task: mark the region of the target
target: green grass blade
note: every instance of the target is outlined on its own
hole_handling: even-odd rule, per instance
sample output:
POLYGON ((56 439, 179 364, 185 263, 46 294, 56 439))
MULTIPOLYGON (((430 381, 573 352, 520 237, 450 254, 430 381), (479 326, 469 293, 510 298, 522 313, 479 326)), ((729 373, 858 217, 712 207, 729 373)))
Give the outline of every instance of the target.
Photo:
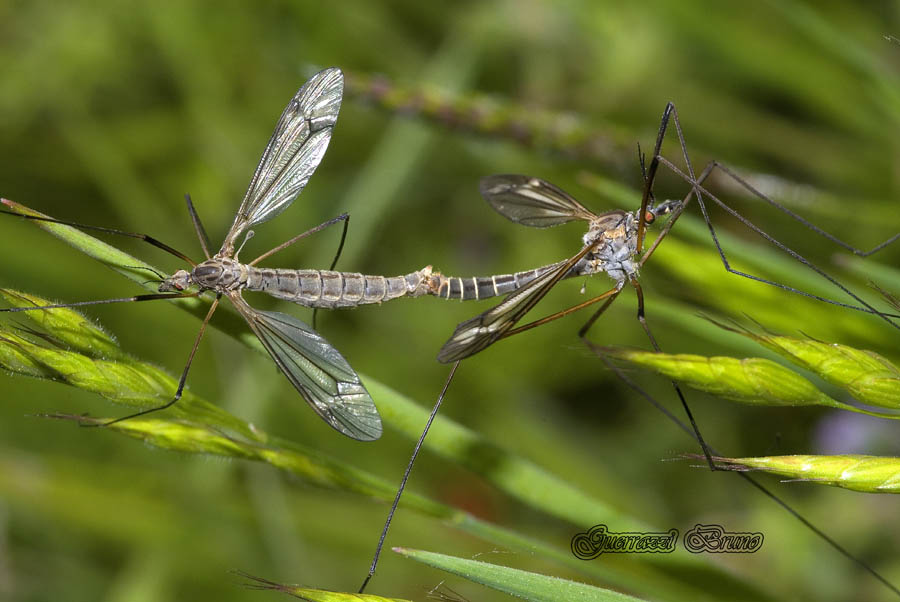
MULTIPOLYGON (((77 250, 105 265, 148 291, 157 292, 156 284, 149 282, 147 278, 163 272, 151 265, 134 257, 127 253, 72 226, 37 220, 26 220, 30 223, 62 240, 77 250)), ((237 314, 230 307, 220 307, 210 324, 239 339, 251 347, 261 350, 261 346, 237 314)), ((167 300, 202 320, 207 313, 211 300, 203 297, 188 297, 167 300)), ((24 215, 48 218, 49 216, 38 212, 18 203, 5 199, 0 199, 3 205, 14 212, 24 215)))
POLYGON ((474 560, 460 558, 426 551, 394 547, 394 551, 404 556, 442 570, 531 602, 639 602, 637 598, 606 589, 599 588, 585 584, 549 576, 474 560))
MULTIPOLYGON (((176 419, 156 417, 133 418, 104 428, 139 440, 159 448, 184 453, 208 454, 267 463, 292 474, 315 486, 346 490, 387 501, 393 498, 395 485, 301 445, 275 438, 188 391, 167 413, 176 419)), ((55 380, 100 394, 114 403, 138 409, 154 408, 171 399, 177 381, 159 368, 117 352, 115 360, 92 357, 53 343, 56 324, 68 331, 82 320, 72 309, 41 311, 52 316, 42 320, 46 333, 20 333, 0 323, 0 367, 23 375, 55 380)), ((600 520, 635 530, 654 530, 642 521, 615 510, 532 463, 491 444, 478 435, 440 416, 425 446, 483 475, 486 479, 515 498, 547 514, 567 520, 583 529, 600 520)), ((730 581, 729 588, 748 601, 761 599, 750 586, 729 577, 700 557, 680 553, 633 561, 643 566, 638 579, 629 570, 576 560, 570 553, 479 520, 462 512, 406 491, 401 505, 451 523, 459 528, 500 546, 527 550, 579 570, 605 582, 665 599, 696 599, 698 591, 650 563, 690 567, 691 574, 707 574, 709 579, 730 581)), ((427 412, 410 400, 371 379, 365 379, 387 422, 416 437, 427 412)), ((111 419, 59 415, 90 425, 104 424, 111 419)), ((33 303, 46 304, 46 300, 30 296, 33 303)))

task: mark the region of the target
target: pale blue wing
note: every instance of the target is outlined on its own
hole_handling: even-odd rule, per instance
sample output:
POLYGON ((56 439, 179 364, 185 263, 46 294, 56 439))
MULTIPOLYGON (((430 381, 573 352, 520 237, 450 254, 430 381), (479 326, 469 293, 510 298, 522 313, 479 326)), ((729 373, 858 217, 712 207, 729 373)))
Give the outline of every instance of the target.
POLYGON ((484 177, 480 183, 480 192, 484 199, 499 213, 512 221, 523 225, 535 227, 549 227, 577 219, 591 221, 597 216, 564 191, 552 184, 541 179, 522 175, 503 174, 484 177))
POLYGON ((245 229, 273 218, 289 206, 305 186, 325 154, 340 108, 343 90, 343 75, 340 69, 330 68, 318 73, 303 85, 284 110, 266 147, 223 246, 223 250, 231 249, 236 239, 245 229))
POLYGON ((316 412, 332 427, 351 438, 363 441, 377 440, 382 434, 382 423, 374 402, 357 374, 339 352, 318 333, 305 323, 287 314, 255 310, 251 307, 237 294, 231 294, 231 299, 281 371, 316 412))

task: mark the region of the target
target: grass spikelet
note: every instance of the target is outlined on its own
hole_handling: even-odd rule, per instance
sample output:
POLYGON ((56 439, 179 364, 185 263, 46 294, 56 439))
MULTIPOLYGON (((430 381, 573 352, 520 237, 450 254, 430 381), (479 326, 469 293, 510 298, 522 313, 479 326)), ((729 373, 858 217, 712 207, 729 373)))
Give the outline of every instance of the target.
POLYGON ((900 409, 900 368, 884 357, 872 351, 859 349, 836 343, 828 343, 811 339, 782 336, 769 333, 759 334, 743 328, 735 328, 710 320, 719 327, 752 339, 796 364, 815 373, 828 382, 844 389, 860 401, 871 405, 893 409, 900 409))
POLYGON ((716 462, 730 469, 739 471, 758 470, 789 477, 793 480, 805 481, 838 487, 861 492, 874 493, 900 493, 900 458, 863 455, 790 455, 784 456, 738 458, 716 458, 716 462))
POLYGON ((806 378, 772 361, 762 358, 736 358, 717 356, 708 357, 688 354, 667 354, 620 348, 599 348, 611 356, 651 370, 699 390, 750 405, 777 406, 822 406, 882 417, 900 419, 900 416, 871 412, 837 401, 821 391, 806 378))
MULTIPOLYGON (((272 436, 186 390, 182 399, 164 414, 126 420, 103 427, 156 447, 182 453, 203 454, 262 462, 288 472, 315 486, 340 489, 384 500, 393 498, 395 485, 317 451, 272 436)), ((58 381, 100 394, 114 402, 141 409, 157 406, 171 399, 177 381, 162 369, 117 351, 115 360, 92 357, 64 346, 56 340, 54 326, 61 319, 57 316, 46 322, 46 332, 19 332, 0 320, 0 366, 19 374, 58 381)), ((482 437, 440 416, 435 423, 434 437, 427 443, 459 465, 468 465, 471 449, 480 449, 491 461, 473 464, 472 468, 515 498, 547 514, 582 525, 599 519, 639 529, 646 526, 638 519, 619 512, 541 468, 485 441, 482 437)), ((498 546, 529 550, 584 571, 584 565, 568 553, 474 518, 467 514, 407 491, 401 505, 445 521, 498 546)), ((425 417, 422 407, 368 378, 367 380, 388 425, 416 431, 425 417)), ((661 570, 645 571, 640 579, 599 566, 587 568, 587 572, 641 592, 661 592, 673 587, 672 579, 661 570)), ((673 555, 671 562, 690 563, 694 570, 718 580, 724 575, 700 557, 673 555)), ((110 418, 93 418, 54 413, 56 418, 64 418, 95 426, 109 422, 110 418)), ((745 585, 734 580, 731 585, 745 590, 745 585)), ((60 310, 48 310, 40 313, 56 314, 60 310)))
MULTIPOLYGON (((94 357, 117 357, 121 352, 115 339, 90 320, 78 312, 68 308, 59 308, 55 310, 18 312, 15 316, 37 327, 54 333, 54 337, 61 345, 94 357)), ((10 307, 31 307, 52 304, 52 302, 36 296, 0 287, 0 296, 10 307)))
POLYGON ((258 590, 269 590, 284 593, 308 602, 412 602, 406 599, 390 598, 369 594, 349 593, 336 592, 310 588, 304 586, 283 584, 249 574, 242 571, 235 571, 234 574, 247 580, 243 586, 249 589, 258 590))

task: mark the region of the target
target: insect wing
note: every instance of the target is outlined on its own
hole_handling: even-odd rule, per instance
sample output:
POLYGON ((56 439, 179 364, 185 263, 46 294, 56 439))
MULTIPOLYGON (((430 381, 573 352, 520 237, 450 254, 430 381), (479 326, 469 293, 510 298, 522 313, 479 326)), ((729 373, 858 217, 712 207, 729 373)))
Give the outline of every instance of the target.
POLYGON ((506 174, 489 176, 482 179, 479 187, 482 197, 499 213, 513 222, 532 227, 548 227, 579 219, 590 221, 596 218, 595 214, 582 205, 570 195, 554 185, 541 179, 522 175, 511 175, 506 174))
POLYGON ((589 244, 570 260, 560 263, 558 268, 551 270, 540 276, 524 287, 512 293, 498 305, 471 319, 459 324, 453 334, 439 351, 438 359, 442 364, 463 359, 481 351, 501 338, 514 327, 517 322, 541 300, 558 281, 563 278, 592 248, 589 244))
POLYGON ((244 229, 271 219, 289 206, 305 186, 322 159, 329 143, 341 104, 343 89, 343 75, 340 69, 329 68, 318 73, 303 85, 284 110, 268 143, 226 239, 223 249, 230 248, 244 229))
POLYGON ((287 314, 255 310, 237 295, 232 295, 232 300, 279 368, 317 413, 332 427, 351 438, 363 441, 377 440, 382 434, 381 419, 370 395, 362 384, 357 374, 339 352, 318 333, 301 321, 287 314))

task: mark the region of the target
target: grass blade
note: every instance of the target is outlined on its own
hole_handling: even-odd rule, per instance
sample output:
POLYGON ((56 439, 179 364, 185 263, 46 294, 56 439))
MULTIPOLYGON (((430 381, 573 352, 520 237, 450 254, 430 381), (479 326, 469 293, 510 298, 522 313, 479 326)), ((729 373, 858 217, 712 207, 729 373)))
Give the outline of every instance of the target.
POLYGON ((426 551, 394 547, 394 551, 404 556, 525 600, 533 602, 639 602, 638 598, 581 583, 469 559, 465 559, 426 551))

